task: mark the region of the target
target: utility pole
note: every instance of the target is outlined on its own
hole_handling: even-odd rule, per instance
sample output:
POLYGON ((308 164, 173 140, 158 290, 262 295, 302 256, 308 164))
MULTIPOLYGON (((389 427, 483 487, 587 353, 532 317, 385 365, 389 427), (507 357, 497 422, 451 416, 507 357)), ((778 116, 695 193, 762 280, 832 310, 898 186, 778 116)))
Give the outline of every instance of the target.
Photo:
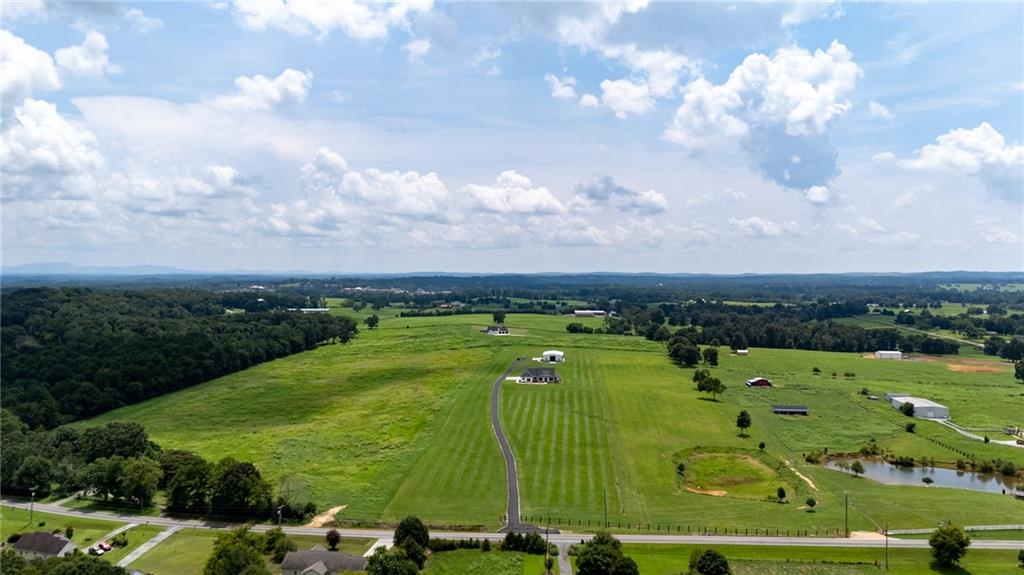
POLYGON ((282 505, 277 508, 278 520, 278 527, 280 528, 282 524, 282 511, 284 506, 282 505))
POLYGON ((887 521, 884 528, 885 542, 885 569, 887 573, 889 569, 889 538, 887 521))
POLYGON ((849 538, 850 534, 848 526, 848 491, 844 491, 844 537, 849 538))
POLYGON ((30 491, 30 519, 29 523, 32 524, 34 515, 34 496, 36 492, 37 487, 33 487, 30 491))
POLYGON ((607 529, 608 527, 608 515, 607 492, 607 488, 605 485, 604 490, 604 528, 607 529))

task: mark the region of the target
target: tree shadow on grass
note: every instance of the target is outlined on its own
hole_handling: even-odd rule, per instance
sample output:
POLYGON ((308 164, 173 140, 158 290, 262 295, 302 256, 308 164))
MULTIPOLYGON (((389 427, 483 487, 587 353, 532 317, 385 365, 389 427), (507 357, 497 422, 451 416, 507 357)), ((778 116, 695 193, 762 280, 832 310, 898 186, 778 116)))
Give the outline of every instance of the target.
POLYGON ((698 397, 697 399, 701 401, 705 401, 710 402, 719 403, 719 400, 715 398, 705 397, 698 397))
POLYGON ((958 565, 949 567, 948 566, 944 566, 933 560, 929 564, 929 568, 932 573, 936 573, 944 575, 971 575, 972 572, 958 565))

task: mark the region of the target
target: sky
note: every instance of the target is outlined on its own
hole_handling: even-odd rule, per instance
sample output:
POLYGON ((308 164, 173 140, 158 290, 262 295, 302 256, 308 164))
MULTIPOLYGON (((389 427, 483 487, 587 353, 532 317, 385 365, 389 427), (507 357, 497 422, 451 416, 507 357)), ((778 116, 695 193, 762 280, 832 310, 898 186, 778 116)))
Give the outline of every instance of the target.
POLYGON ((676 272, 707 273, 967 270, 1024 271, 1024 3, 663 3, 433 3, 279 2, 80 3, 14 0, 0 4, 2 263, 63 262, 94 266, 163 265, 198 270, 305 270, 317 272, 676 272))

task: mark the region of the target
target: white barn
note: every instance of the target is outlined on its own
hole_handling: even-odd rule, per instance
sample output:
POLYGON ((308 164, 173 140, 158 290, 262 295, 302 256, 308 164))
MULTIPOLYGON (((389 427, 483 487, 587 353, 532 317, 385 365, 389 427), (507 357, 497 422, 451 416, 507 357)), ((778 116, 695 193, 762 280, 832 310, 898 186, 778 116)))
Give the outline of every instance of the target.
POLYGON ((879 350, 875 352, 875 359, 896 360, 902 360, 903 358, 902 352, 893 350, 879 350))
POLYGON ((544 351, 542 355, 543 361, 550 363, 560 363, 564 362, 564 352, 557 350, 547 350, 549 351, 544 351))
POLYGON ((603 310, 574 310, 574 317, 604 317, 608 314, 603 310))
POLYGON ((886 398, 889 400, 893 408, 899 410, 903 404, 908 403, 914 406, 914 417, 929 419, 947 419, 950 417, 948 407, 925 398, 896 394, 887 394, 886 398))

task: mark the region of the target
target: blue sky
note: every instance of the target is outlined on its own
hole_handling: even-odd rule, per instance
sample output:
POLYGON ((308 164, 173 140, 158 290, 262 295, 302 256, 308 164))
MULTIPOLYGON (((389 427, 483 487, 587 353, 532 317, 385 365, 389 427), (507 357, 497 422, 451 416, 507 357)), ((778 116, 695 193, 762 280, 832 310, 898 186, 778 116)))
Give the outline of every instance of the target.
POLYGON ((54 3, 27 1, 2 4, 3 264, 60 260, 89 265, 163 264, 196 269, 305 269, 315 271, 547 271, 782 272, 1024 269, 1024 145, 1023 4, 542 3, 380 4, 291 2, 159 3, 54 3))

